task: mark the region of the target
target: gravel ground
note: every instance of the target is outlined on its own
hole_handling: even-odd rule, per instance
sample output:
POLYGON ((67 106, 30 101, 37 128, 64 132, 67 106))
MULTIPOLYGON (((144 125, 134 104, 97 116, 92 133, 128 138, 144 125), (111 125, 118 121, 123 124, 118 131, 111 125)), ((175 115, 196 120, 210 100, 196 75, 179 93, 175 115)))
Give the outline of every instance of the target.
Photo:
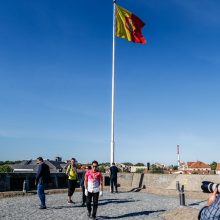
MULTIPOLYGON (((129 219, 136 219, 140 220, 149 219, 153 220, 157 219, 160 220, 164 219, 165 214, 170 212, 173 210, 178 210, 180 209, 178 197, 162 196, 140 192, 123 192, 116 194, 112 194, 108 192, 104 192, 104 196, 100 197, 97 215, 97 219, 120 219, 124 220, 129 219)), ((73 198, 76 203, 72 205, 67 204, 67 194, 55 194, 46 196, 47 210, 39 210, 39 200, 37 195, 20 197, 6 198, 0 199, 0 220, 35 220, 39 219, 44 220, 48 219, 71 220, 75 219, 78 220, 86 220, 88 219, 86 215, 87 211, 86 207, 81 207, 81 192, 75 192, 73 198)), ((187 199, 186 202, 187 208, 198 211, 206 202, 196 199, 187 199)))

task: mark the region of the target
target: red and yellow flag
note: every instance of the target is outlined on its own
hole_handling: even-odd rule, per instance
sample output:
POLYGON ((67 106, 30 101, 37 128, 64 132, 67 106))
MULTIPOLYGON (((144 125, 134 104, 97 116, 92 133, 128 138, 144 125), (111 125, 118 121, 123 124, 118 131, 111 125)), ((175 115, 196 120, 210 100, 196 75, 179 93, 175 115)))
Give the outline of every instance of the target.
POLYGON ((145 24, 142 20, 131 12, 117 5, 116 4, 116 9, 115 13, 116 19, 116 36, 126 39, 129 41, 132 41, 136 43, 142 43, 142 44, 146 43, 146 40, 144 36, 142 35, 141 30, 142 28, 145 24))

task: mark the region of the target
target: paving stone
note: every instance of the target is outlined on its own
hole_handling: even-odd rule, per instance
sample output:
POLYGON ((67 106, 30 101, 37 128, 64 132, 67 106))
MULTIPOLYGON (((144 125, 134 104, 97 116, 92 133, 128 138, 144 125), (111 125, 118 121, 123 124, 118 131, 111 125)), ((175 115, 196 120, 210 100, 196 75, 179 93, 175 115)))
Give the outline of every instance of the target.
MULTIPOLYGON (((108 192, 104 192, 104 196, 100 197, 97 215, 97 219, 117 219, 121 220, 134 219, 142 220, 146 219, 151 220, 161 220, 164 218, 161 215, 168 211, 174 210, 179 208, 179 201, 177 196, 164 196, 140 192, 123 192, 116 194, 112 194, 108 192)), ((75 192, 73 196, 73 201, 77 203, 71 205, 67 204, 67 195, 66 193, 46 195, 46 199, 47 209, 43 210, 38 209, 40 201, 37 195, 32 195, 28 196, 4 198, 0 199, 0 220, 39 220, 37 219, 45 220, 49 219, 58 220, 88 220, 86 207, 81 207, 81 192, 75 192)), ((186 199, 187 207, 192 208, 194 212, 199 210, 203 206, 205 202, 198 199, 186 199)))

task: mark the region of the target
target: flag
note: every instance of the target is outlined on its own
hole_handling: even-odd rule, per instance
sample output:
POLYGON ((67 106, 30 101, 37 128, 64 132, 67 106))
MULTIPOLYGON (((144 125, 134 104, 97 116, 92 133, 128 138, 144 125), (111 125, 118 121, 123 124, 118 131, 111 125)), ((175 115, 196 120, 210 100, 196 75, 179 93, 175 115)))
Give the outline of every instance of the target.
POLYGON ((146 43, 146 40, 144 36, 142 35, 141 30, 142 28, 145 24, 142 20, 131 12, 117 5, 116 6, 115 14, 116 20, 116 36, 126 39, 129 41, 132 41, 136 43, 142 43, 142 44, 146 43))

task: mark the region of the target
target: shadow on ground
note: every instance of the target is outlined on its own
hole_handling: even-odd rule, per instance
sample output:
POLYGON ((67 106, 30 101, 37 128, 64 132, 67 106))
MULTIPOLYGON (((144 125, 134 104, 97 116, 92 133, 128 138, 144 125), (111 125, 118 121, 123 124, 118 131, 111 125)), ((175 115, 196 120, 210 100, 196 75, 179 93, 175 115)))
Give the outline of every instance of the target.
POLYGON ((199 201, 194 203, 192 203, 187 206, 191 206, 189 207, 200 205, 200 203, 206 202, 208 200, 201 200, 203 201, 199 201))
POLYGON ((139 201, 140 200, 133 200, 123 199, 125 200, 119 199, 107 199, 103 200, 99 200, 99 206, 104 205, 106 205, 112 203, 118 204, 127 203, 139 201))
MULTIPOLYGON (((138 200, 130 200, 124 199, 126 200, 116 199, 105 199, 103 200, 99 200, 99 206, 106 205, 112 203, 119 204, 126 203, 135 202, 138 200)), ((49 207, 48 209, 61 209, 68 208, 66 209, 73 208, 81 208, 86 207, 86 205, 82 206, 83 205, 76 205, 72 204, 74 205, 65 205, 53 207, 49 207)))
POLYGON ((164 212, 167 210, 157 210, 155 211, 146 211, 136 212, 128 213, 123 215, 117 216, 100 216, 97 218, 98 220, 105 219, 116 219, 125 218, 132 217, 130 218, 138 216, 148 215, 152 213, 160 212, 164 212))

